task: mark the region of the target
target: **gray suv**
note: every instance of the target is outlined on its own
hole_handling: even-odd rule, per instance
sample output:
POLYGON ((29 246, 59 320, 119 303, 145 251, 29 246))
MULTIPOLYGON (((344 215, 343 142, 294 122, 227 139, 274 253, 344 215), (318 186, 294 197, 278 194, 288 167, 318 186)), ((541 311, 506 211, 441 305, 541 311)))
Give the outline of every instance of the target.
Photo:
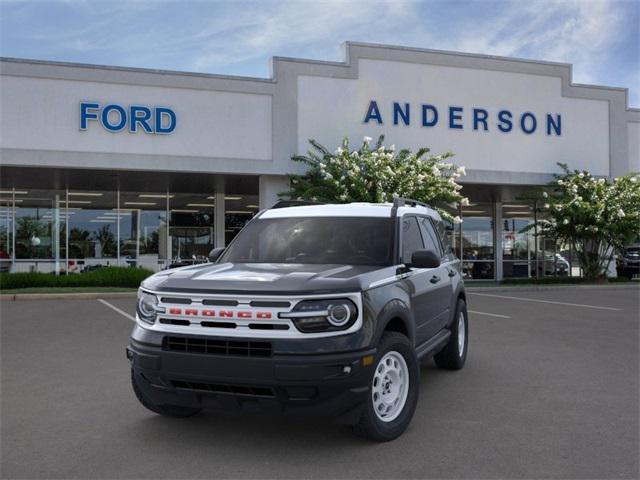
POLYGON ((468 319, 460 263, 447 244, 443 222, 436 210, 413 200, 397 199, 391 204, 292 205, 284 201, 260 213, 248 223, 227 248, 211 251, 211 263, 183 267, 157 273, 144 281, 139 289, 136 324, 127 349, 134 392, 142 404, 154 413, 185 418, 206 409, 297 415, 327 416, 353 426, 355 433, 377 441, 393 440, 408 427, 419 399, 420 361, 433 357, 439 368, 454 370, 462 368, 467 357, 468 319))

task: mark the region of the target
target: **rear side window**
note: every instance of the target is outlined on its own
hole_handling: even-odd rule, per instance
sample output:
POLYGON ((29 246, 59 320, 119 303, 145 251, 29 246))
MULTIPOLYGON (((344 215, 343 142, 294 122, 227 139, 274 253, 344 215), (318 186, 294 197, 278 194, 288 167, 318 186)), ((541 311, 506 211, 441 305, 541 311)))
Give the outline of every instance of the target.
POLYGON ((419 221, 423 236, 425 245, 425 248, 434 252, 442 258, 443 253, 442 249, 436 235, 430 220, 422 216, 419 221))
POLYGON ((410 216, 402 218, 402 259, 403 263, 410 263, 413 252, 416 250, 424 248, 422 237, 418 225, 416 217, 410 216))

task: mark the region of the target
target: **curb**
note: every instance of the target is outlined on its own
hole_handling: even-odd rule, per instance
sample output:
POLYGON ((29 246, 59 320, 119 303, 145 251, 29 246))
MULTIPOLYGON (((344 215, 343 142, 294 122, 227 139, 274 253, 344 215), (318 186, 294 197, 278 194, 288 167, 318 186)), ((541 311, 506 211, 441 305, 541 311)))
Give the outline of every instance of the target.
POLYGON ((101 293, 97 292, 80 293, 48 293, 0 294, 0 301, 19 301, 32 300, 77 299, 107 299, 130 298, 135 298, 138 292, 105 292, 101 293))
POLYGON ((483 286, 466 284, 465 288, 468 293, 490 292, 528 292, 562 290, 583 290, 596 289, 619 290, 636 290, 640 291, 640 283, 636 282, 635 284, 613 284, 591 285, 526 285, 520 286, 516 285, 508 286, 504 285, 496 286, 483 286))

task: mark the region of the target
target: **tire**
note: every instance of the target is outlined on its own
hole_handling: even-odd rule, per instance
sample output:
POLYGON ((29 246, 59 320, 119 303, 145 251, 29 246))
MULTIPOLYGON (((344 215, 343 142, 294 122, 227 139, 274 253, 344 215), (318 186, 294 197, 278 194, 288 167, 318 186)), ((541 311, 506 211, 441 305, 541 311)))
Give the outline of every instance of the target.
POLYGON ((457 370, 463 368, 467 357, 468 347, 468 315, 465 300, 459 299, 457 305, 453 323, 451 327, 451 336, 449 342, 439 353, 434 356, 435 363, 440 369, 457 370), (460 338, 461 332, 464 337, 460 338))
POLYGON ((370 388, 368 392, 366 404, 359 422, 353 426, 353 430, 356 435, 375 441, 382 442, 393 440, 402 434, 408 426, 413 416, 418 401, 420 370, 414 347, 406 336, 395 332, 385 332, 381 339, 369 382, 370 388), (385 413, 376 414, 376 407, 387 411, 385 421, 381 418, 385 413), (385 397, 393 403, 386 404, 381 400, 385 397), (408 379, 408 384, 403 383, 402 378, 408 379), (398 401, 393 402, 394 398, 398 401))
POLYGON ((139 381, 132 368, 131 371, 131 379, 133 390, 137 398, 142 405, 149 410, 160 415, 178 418, 183 418, 190 417, 197 414, 201 411, 201 408, 186 407, 174 405, 159 405, 150 400, 144 393, 138 383, 139 381))

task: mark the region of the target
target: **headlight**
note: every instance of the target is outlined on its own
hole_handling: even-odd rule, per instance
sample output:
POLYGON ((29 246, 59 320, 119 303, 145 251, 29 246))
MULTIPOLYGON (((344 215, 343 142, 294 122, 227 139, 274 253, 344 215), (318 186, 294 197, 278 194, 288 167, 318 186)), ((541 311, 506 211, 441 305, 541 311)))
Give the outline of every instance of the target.
POLYGON ((356 305, 350 299, 324 299, 320 300, 306 300, 297 304, 291 312, 279 314, 280 318, 287 318, 292 319, 297 329, 306 333, 346 330, 353 325, 357 318, 358 313, 356 305))
POLYGON ((153 294, 138 290, 137 305, 137 313, 139 317, 143 322, 151 324, 155 322, 157 313, 164 310, 159 307, 158 298, 153 294))

